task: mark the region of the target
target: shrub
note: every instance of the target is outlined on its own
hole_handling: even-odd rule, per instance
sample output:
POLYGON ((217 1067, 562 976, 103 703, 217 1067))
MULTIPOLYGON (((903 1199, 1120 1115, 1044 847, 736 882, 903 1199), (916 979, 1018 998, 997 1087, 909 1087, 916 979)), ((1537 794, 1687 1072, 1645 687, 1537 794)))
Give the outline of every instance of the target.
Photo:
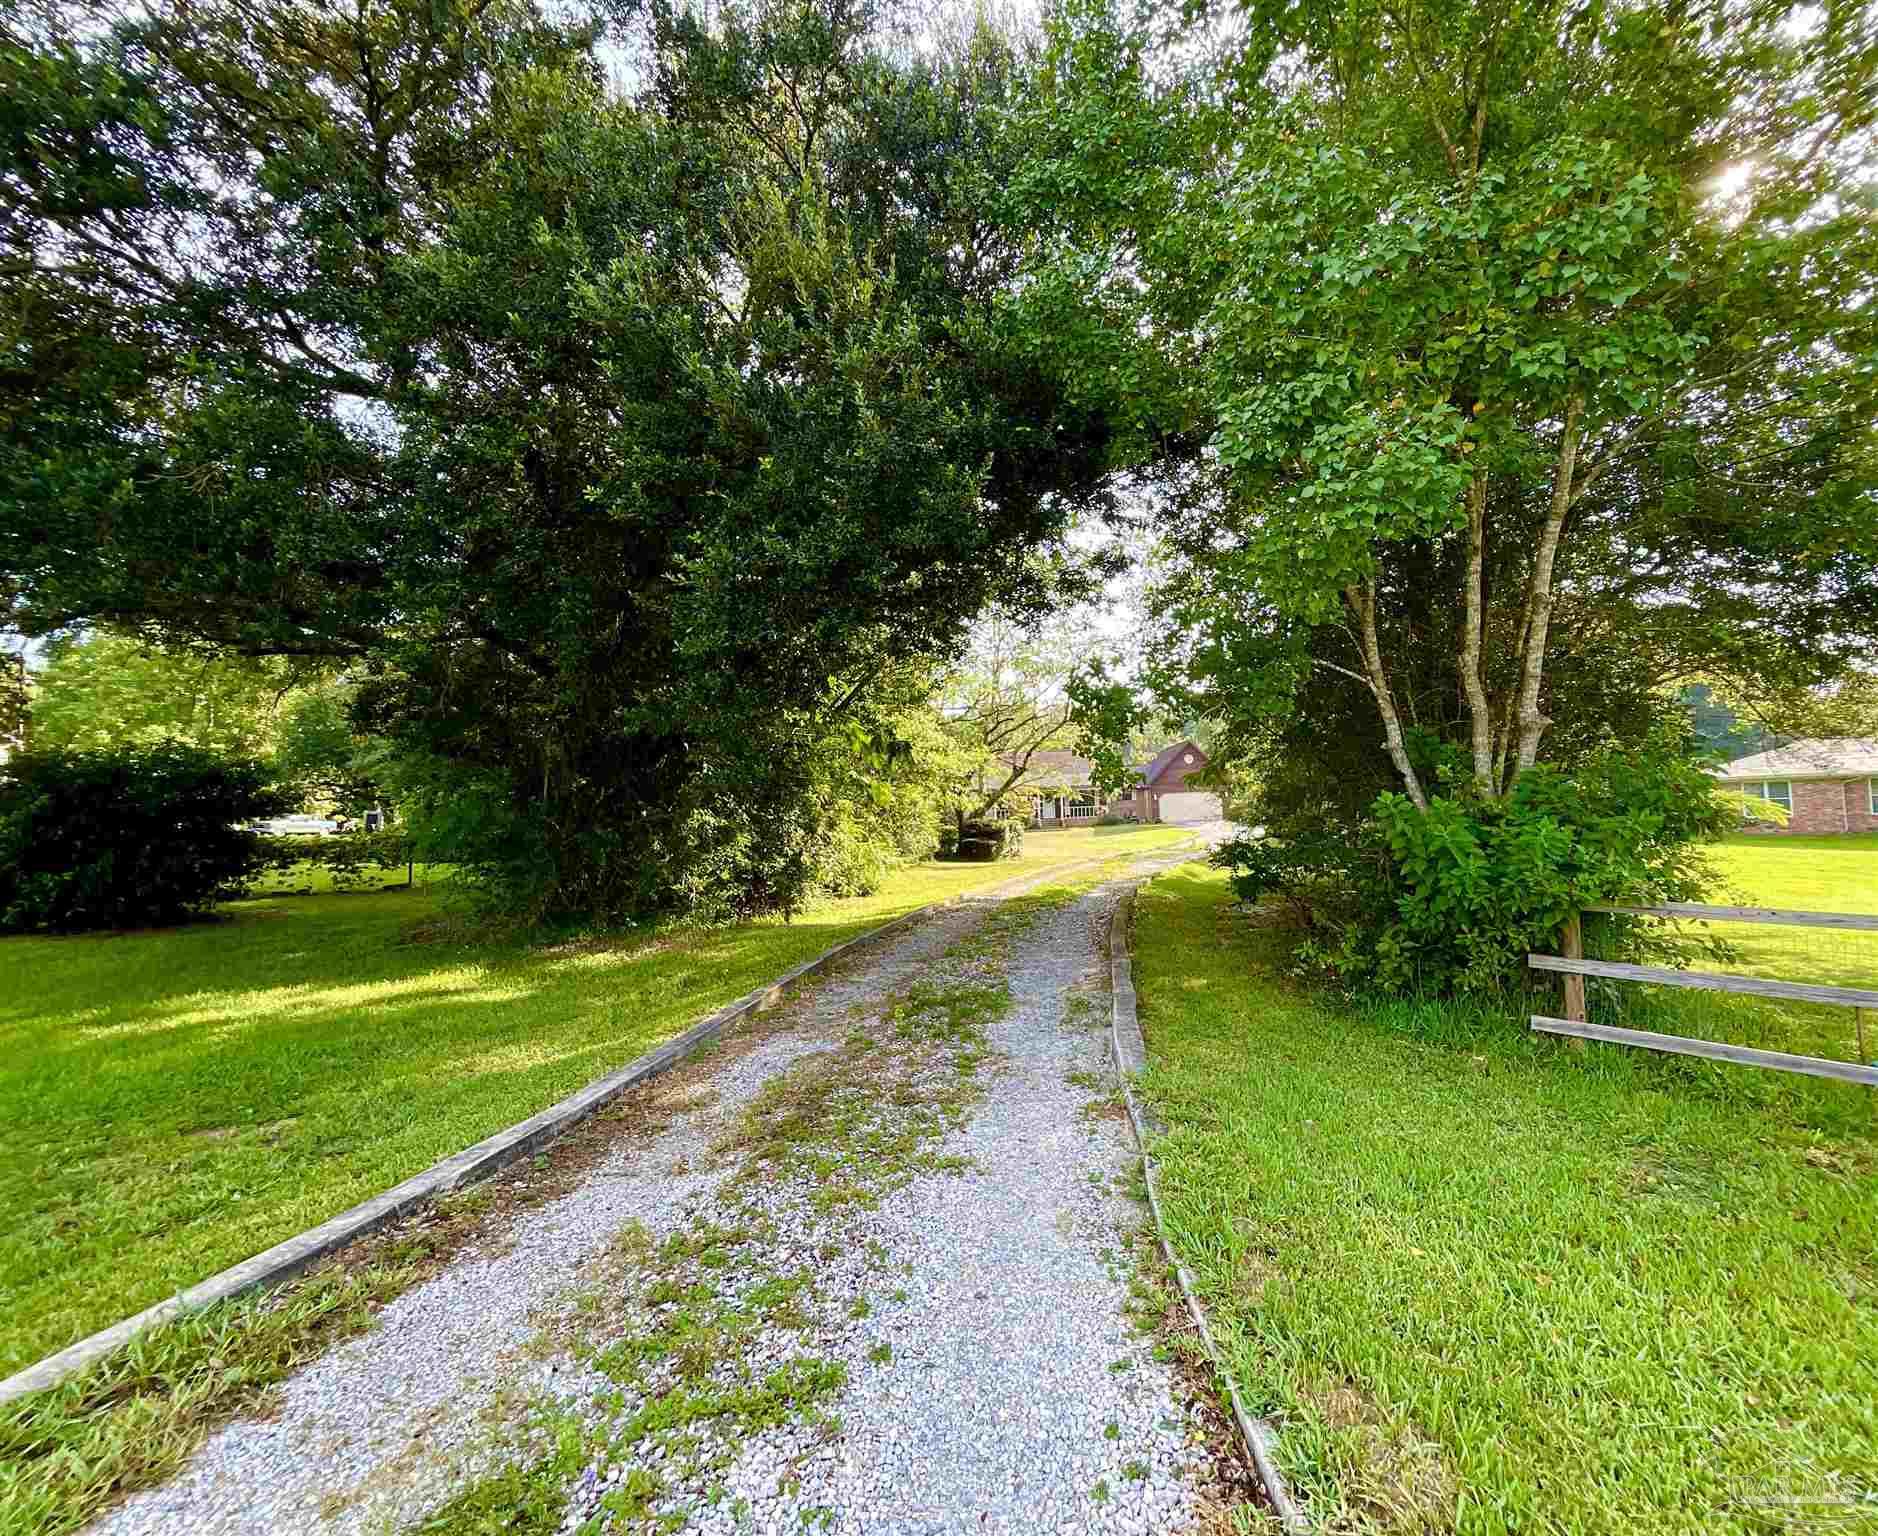
POLYGON ((1374 822, 1354 828, 1338 825, 1304 828, 1256 840, 1243 834, 1217 849, 1211 861, 1230 872, 1232 888, 1241 900, 1253 904, 1273 899, 1284 907, 1297 925, 1313 931, 1340 931, 1361 916, 1365 883, 1387 875, 1387 857, 1374 822))
POLYGON ((949 854, 944 851, 946 844, 942 842, 942 857, 954 857, 961 861, 988 862, 1003 858, 1017 858, 1021 853, 1024 836, 1024 822, 1019 816, 966 821, 952 836, 953 851, 949 854))
POLYGON ((1391 991, 1492 992, 1520 983, 1528 950, 1550 950, 1565 919, 1587 905, 1611 902, 1639 904, 1697 899, 1708 879, 1698 848, 1729 830, 1735 819, 1706 774, 1667 744, 1592 756, 1570 777, 1544 764, 1527 772, 1501 801, 1436 796, 1425 813, 1395 792, 1378 797, 1369 822, 1356 829, 1268 844, 1228 843, 1214 860, 1233 871, 1235 891, 1245 900, 1277 895, 1313 930, 1299 957, 1314 969, 1391 991))
POLYGON ((326 837, 266 835, 257 838, 262 868, 285 871, 306 863, 329 871, 335 889, 343 891, 368 884, 371 872, 405 868, 415 857, 413 839, 406 832, 388 830, 370 834, 352 833, 326 837))
POLYGON ((100 751, 41 751, 18 756, 0 768, 0 931, 85 930, 174 921, 198 913, 231 894, 264 865, 259 838, 239 824, 292 809, 290 797, 273 786, 263 765, 171 743, 100 751))

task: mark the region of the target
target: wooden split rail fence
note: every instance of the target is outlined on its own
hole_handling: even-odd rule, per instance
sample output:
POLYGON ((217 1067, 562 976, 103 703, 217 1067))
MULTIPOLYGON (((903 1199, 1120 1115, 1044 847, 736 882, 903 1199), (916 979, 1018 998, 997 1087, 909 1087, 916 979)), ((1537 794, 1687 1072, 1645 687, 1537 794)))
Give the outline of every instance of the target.
MULTIPOLYGON (((1812 984, 1584 959, 1581 919, 1572 917, 1561 934, 1562 955, 1528 954, 1530 968, 1563 975, 1564 1018, 1533 1014, 1530 1023, 1534 1031, 1714 1059, 1878 1087, 1878 1067, 1867 1054, 1866 1026, 1868 1012, 1878 1025, 1878 990, 1812 984), (1847 1062, 1590 1023, 1586 1011, 1585 978, 1589 976, 1845 1006, 1855 1009, 1859 1062, 1847 1062)), ((1684 904, 1651 906, 1592 906, 1585 911, 1670 918, 1834 928, 1878 932, 1878 916, 1684 904)))

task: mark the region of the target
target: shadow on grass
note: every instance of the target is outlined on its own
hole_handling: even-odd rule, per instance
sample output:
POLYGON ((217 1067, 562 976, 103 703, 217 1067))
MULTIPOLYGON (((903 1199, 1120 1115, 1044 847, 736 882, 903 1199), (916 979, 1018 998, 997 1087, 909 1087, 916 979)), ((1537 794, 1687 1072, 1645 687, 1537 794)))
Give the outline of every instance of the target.
POLYGON ((8 1126, 0 1170, 0 1370, 3 1374, 328 1216, 570 1093, 674 1035, 702 1015, 883 918, 876 914, 649 933, 535 948, 518 941, 410 943, 411 930, 439 916, 437 895, 421 892, 251 899, 221 922, 109 936, 5 939, 0 988, 0 1116, 8 1126))

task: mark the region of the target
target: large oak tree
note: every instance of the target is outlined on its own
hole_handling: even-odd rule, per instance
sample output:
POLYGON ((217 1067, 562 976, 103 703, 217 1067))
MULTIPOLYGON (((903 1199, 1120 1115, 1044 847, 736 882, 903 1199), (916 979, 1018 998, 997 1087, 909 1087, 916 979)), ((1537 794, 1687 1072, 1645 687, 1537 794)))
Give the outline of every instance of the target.
POLYGON ((946 653, 988 600, 1034 609, 1052 593, 1047 550, 1098 481, 1106 432, 1099 412, 1068 402, 1061 376, 1012 339, 999 302, 1020 250, 987 212, 1016 152, 995 115, 1018 74, 1010 49, 983 30, 938 51, 888 46, 868 0, 760 0, 714 8, 709 26, 681 8, 581 10, 517 0, 165 0, 101 25, 91 7, 8 0, 0 53, 0 549, 14 626, 38 633, 99 619, 249 653, 330 658, 356 679, 357 722, 416 753, 409 793, 452 807, 512 899, 611 916, 682 902, 784 906, 800 892, 798 849, 814 835, 816 751, 906 657, 946 653))

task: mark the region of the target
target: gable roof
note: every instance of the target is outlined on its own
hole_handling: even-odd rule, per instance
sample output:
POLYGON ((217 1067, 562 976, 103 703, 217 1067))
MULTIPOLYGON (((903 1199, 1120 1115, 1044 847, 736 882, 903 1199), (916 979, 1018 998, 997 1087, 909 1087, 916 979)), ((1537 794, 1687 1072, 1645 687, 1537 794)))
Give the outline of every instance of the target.
POLYGON ((1183 750, 1192 751, 1203 764, 1206 757, 1192 740, 1181 740, 1166 746, 1140 769, 1140 782, 1151 784, 1171 765, 1183 750))
MULTIPOLYGON (((1090 784, 1094 766, 1092 760, 1070 751, 1058 749, 1038 749, 1031 754, 1023 775, 1013 789, 1046 784, 1073 787, 1090 784)), ((1175 742, 1163 748, 1135 771, 1135 784, 1151 784, 1185 751, 1191 751, 1202 765, 1206 760, 1205 755, 1191 739, 1175 742)), ((1001 759, 1012 767, 1018 766, 1020 754, 1004 754, 1001 759)), ((1132 791, 1124 790, 1118 793, 1125 799, 1132 791)))
MULTIPOLYGON (((1033 783, 1059 783, 1075 785, 1088 783, 1093 769, 1092 761, 1067 750, 1053 749, 1040 749, 1031 753, 1022 778, 1014 788, 1033 783)), ((1010 767, 1018 767, 1022 754, 1006 754, 1003 759, 1010 767)))
POLYGON ((1767 779, 1821 778, 1832 779, 1878 776, 1878 740, 1867 738, 1816 738, 1799 740, 1785 746, 1754 754, 1710 771, 1725 783, 1767 779))

